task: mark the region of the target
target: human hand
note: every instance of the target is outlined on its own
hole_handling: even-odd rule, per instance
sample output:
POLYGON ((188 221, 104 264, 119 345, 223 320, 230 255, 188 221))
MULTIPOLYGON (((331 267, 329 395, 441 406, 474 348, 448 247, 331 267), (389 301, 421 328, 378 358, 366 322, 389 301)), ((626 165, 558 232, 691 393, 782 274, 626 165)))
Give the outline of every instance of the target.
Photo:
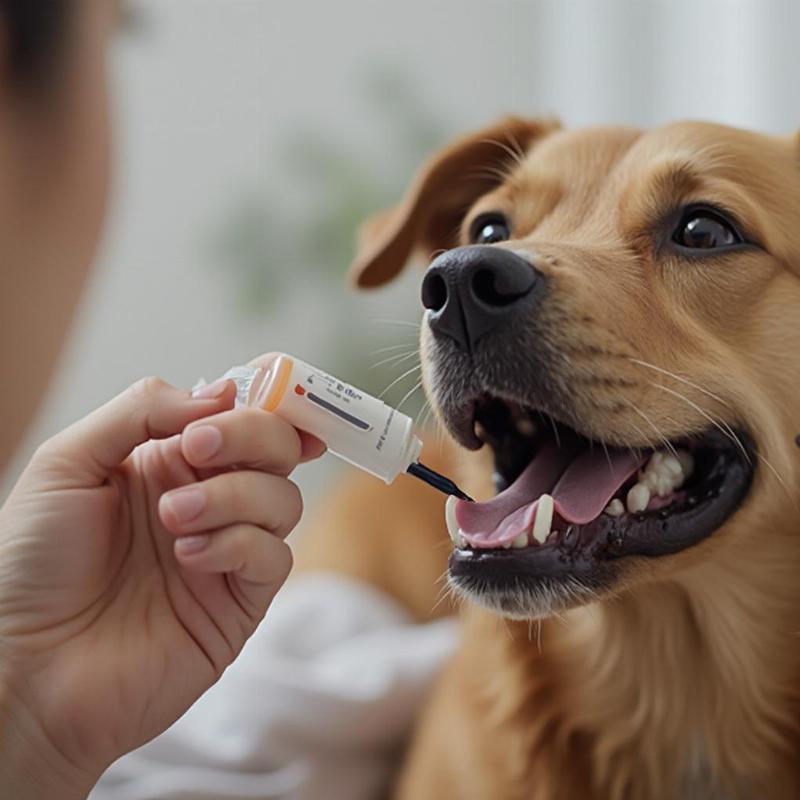
POLYGON ((84 796, 110 762, 162 732, 220 677, 255 629, 290 570, 293 556, 284 539, 301 517, 300 491, 287 477, 299 462, 322 454, 324 445, 273 415, 251 408, 233 409, 235 388, 230 381, 211 384, 194 397, 153 378, 141 382, 40 447, 0 512, 0 786, 14 789, 14 798, 84 796))

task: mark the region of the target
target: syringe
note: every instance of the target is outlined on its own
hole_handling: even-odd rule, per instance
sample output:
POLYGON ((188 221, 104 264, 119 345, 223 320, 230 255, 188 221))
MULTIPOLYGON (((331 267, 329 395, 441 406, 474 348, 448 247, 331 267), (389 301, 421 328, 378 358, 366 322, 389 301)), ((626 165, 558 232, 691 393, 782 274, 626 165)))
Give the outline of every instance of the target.
POLYGON ((403 472, 413 475, 442 492, 466 500, 472 500, 454 482, 419 462, 423 442, 414 434, 412 419, 382 401, 311 366, 286 354, 273 354, 249 366, 232 368, 223 377, 233 380, 237 386, 237 404, 257 407, 281 417, 298 429, 314 435, 326 444, 331 453, 391 484, 403 472))

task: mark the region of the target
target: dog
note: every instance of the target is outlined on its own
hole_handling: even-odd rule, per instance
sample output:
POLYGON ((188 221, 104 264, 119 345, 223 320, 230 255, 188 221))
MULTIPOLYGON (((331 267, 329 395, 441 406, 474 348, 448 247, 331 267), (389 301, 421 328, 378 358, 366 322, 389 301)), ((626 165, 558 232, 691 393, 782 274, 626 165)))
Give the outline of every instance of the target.
POLYGON ((375 584, 404 603, 421 620, 452 612, 454 605, 436 605, 435 577, 444 569, 463 618, 463 643, 429 698, 393 789, 399 800, 663 800, 800 797, 800 196, 800 141, 698 122, 681 122, 646 131, 620 127, 565 130, 557 121, 510 117, 455 142, 424 164, 401 203, 365 224, 352 274, 358 287, 377 287, 393 279, 416 254, 430 262, 422 281, 423 320, 420 347, 427 396, 451 439, 436 466, 458 478, 478 503, 457 503, 447 536, 443 503, 409 482, 401 491, 354 480, 305 547, 304 568, 333 568, 375 584))

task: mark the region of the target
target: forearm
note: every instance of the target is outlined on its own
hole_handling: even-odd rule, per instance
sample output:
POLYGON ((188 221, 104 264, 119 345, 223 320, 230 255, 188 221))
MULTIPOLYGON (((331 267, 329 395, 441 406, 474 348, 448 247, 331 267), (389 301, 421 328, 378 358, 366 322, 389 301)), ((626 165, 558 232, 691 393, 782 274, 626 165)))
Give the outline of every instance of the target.
POLYGON ((50 742, 35 714, 4 681, 0 681, 0 797, 12 797, 16 800, 84 800, 99 777, 85 774, 69 763, 54 744, 50 742))

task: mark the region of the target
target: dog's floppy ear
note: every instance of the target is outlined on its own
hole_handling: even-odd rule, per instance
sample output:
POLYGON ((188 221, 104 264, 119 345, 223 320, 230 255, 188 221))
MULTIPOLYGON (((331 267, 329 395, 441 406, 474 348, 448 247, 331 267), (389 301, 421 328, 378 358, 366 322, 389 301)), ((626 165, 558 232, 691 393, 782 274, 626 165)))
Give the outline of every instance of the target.
POLYGON ((368 220, 361 228, 358 239, 358 253, 350 272, 352 281, 359 287, 376 287, 388 282, 400 272, 415 250, 419 250, 428 255, 437 250, 455 246, 461 218, 475 200, 500 182, 503 169, 518 156, 522 156, 534 141, 559 128, 557 121, 506 117, 497 123, 455 141, 424 164, 400 204, 368 220))

